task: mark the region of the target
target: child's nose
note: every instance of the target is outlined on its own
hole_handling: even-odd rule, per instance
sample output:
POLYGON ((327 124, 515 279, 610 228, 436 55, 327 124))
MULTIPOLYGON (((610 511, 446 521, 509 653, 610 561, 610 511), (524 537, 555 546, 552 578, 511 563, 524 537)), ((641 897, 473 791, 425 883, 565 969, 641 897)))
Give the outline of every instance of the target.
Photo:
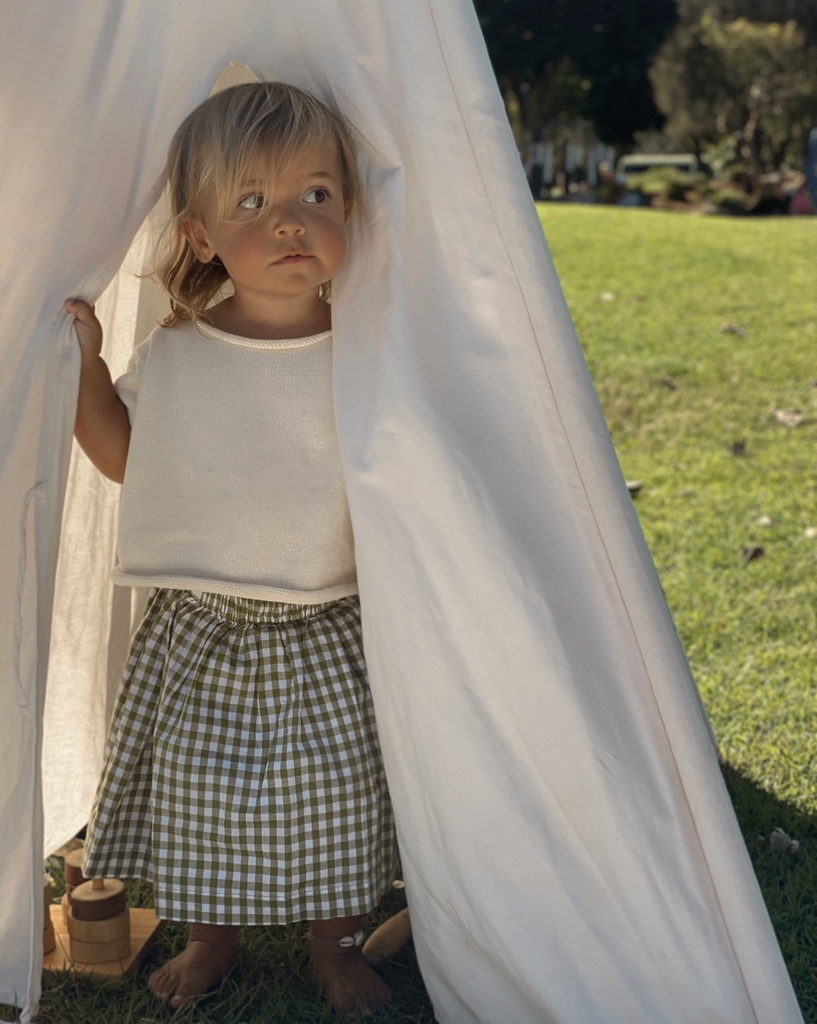
POLYGON ((274 217, 273 226, 275 236, 279 238, 294 235, 298 236, 304 233, 304 224, 298 213, 296 208, 287 205, 279 209, 274 217))

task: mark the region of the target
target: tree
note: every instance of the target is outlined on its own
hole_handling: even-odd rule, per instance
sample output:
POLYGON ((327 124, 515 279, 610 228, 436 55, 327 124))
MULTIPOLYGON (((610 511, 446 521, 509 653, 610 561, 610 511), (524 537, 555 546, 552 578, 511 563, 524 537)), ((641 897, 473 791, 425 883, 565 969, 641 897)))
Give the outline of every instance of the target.
POLYGON ((793 20, 805 34, 806 42, 809 46, 817 43, 817 4, 812 0, 677 0, 680 25, 694 25, 707 13, 720 22, 731 22, 741 19, 761 23, 777 23, 784 24, 793 20))
POLYGON ((756 189, 761 174, 784 166, 801 166, 808 132, 817 121, 817 49, 807 43, 806 32, 795 22, 756 22, 741 18, 722 20, 708 10, 697 17, 694 3, 687 1, 681 23, 659 53, 650 73, 657 105, 667 118, 663 133, 678 146, 698 150, 725 137, 732 139, 746 170, 751 188, 756 189))
POLYGON ((511 112, 526 129, 535 129, 544 121, 557 118, 593 120, 599 136, 607 142, 631 143, 633 131, 661 125, 662 119, 652 100, 647 74, 651 59, 676 21, 675 0, 474 0, 498 82, 511 112))

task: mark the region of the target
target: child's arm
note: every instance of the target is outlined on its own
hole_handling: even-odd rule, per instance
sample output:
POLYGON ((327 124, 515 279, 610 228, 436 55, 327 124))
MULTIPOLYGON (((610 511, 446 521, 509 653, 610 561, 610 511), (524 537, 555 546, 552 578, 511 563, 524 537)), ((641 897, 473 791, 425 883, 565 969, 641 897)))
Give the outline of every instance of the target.
POLYGON ((107 366, 100 355, 103 340, 102 329, 92 306, 81 300, 68 300, 65 304, 66 311, 75 315, 75 326, 81 352, 80 386, 75 427, 75 437, 89 459, 103 475, 118 483, 123 481, 130 438, 130 424, 127 409, 117 395, 107 366))

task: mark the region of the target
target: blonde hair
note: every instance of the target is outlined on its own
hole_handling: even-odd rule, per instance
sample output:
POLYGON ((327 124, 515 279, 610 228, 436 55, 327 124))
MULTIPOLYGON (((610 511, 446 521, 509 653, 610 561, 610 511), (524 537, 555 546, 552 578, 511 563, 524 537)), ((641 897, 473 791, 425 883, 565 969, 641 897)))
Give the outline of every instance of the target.
MULTIPOLYGON (((200 263, 182 230, 182 222, 193 217, 201 218, 202 196, 211 186, 216 193, 218 219, 228 218, 230 199, 239 183, 247 177, 248 164, 260 153, 271 156, 274 168, 280 169, 290 165, 304 147, 333 137, 337 144, 344 200, 349 211, 360 204, 360 185, 351 130, 344 120, 307 92, 277 81, 236 85, 215 94, 193 111, 178 128, 170 145, 166 170, 171 215, 160 241, 160 254, 153 272, 170 295, 171 314, 163 321, 168 327, 180 320, 198 320, 229 277, 221 261, 200 263)), ((268 213, 269 196, 266 192, 258 216, 268 213)))

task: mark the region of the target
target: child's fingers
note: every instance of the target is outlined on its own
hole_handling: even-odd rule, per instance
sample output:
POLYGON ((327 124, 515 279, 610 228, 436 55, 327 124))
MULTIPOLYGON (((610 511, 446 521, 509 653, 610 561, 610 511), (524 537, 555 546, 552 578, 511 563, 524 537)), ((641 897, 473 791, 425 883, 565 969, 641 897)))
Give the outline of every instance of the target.
POLYGON ((84 300, 78 299, 69 299, 64 302, 64 308, 82 322, 90 325, 99 324, 94 311, 94 306, 92 306, 84 300))
POLYGON ((81 299, 70 299, 65 301, 64 309, 75 317, 74 325, 81 349, 87 354, 98 355, 102 346, 102 327, 95 314, 93 306, 81 299))

